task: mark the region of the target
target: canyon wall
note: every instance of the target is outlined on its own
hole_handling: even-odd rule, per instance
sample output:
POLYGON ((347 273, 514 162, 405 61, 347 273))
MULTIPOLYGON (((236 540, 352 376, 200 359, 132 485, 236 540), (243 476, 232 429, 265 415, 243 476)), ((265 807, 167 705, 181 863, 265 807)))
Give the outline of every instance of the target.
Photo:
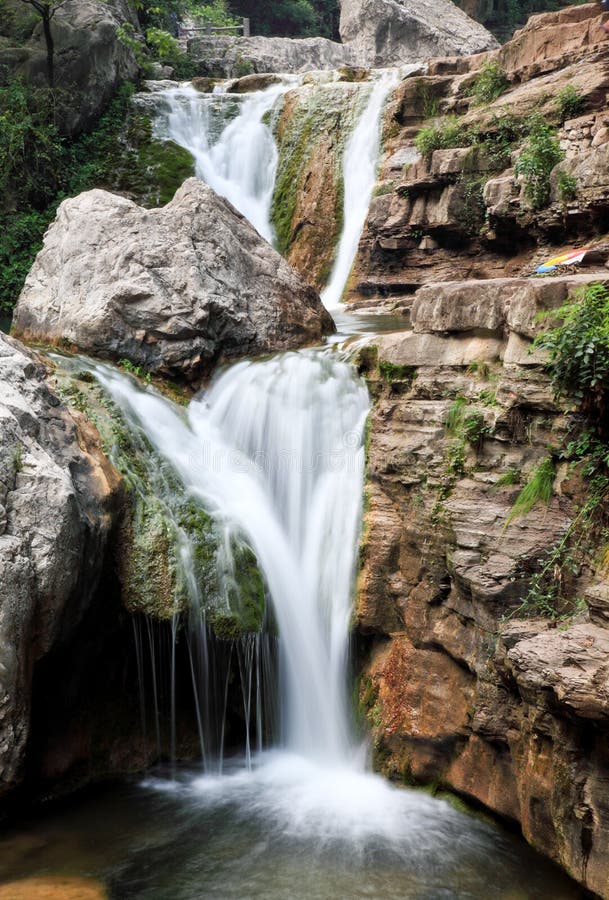
POLYGON ((356 618, 364 662, 360 685, 360 709, 373 732, 375 765, 398 782, 443 785, 519 824, 527 840, 593 892, 609 897, 607 719, 609 582, 604 563, 606 487, 571 450, 586 426, 572 402, 556 400, 543 351, 533 344, 534 337, 552 324, 551 312, 589 284, 608 284, 606 233, 609 208, 605 98, 609 83, 609 56, 598 5, 591 4, 533 18, 503 49, 474 58, 433 60, 426 75, 403 80, 388 110, 385 126, 386 155, 348 294, 353 306, 402 314, 406 331, 382 337, 359 351, 359 368, 368 379, 375 404, 370 427, 367 500, 356 618), (533 117, 547 125, 564 155, 549 174, 543 203, 533 202, 515 168, 533 117), (543 278, 534 275, 538 265, 561 249, 585 243, 593 249, 586 267, 559 269, 543 278), (502 77, 494 99, 476 100, 476 83, 491 65, 502 77), (524 486, 546 480, 546 498, 523 510, 517 503, 524 486), (562 172, 572 176, 572 193, 561 192, 562 172), (414 140, 426 127, 431 147, 414 140), (573 108, 559 98, 577 95, 573 108), (439 132, 446 144, 432 146, 439 132))

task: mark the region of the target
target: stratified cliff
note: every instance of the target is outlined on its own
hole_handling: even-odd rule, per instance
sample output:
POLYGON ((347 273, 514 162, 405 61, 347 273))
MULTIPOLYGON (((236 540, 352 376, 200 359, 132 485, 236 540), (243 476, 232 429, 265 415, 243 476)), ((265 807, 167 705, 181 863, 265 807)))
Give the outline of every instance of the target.
POLYGON ((609 584, 605 567, 607 481, 602 465, 595 469, 587 442, 603 441, 604 421, 586 416, 587 398, 566 395, 558 402, 544 351, 532 339, 557 321, 551 314, 578 290, 609 283, 605 237, 609 212, 604 99, 609 83, 609 45, 604 41, 598 5, 591 4, 536 18, 499 52, 465 60, 434 60, 428 74, 403 81, 386 123, 387 155, 351 284, 351 300, 361 306, 401 309, 408 328, 360 351, 360 366, 376 399, 370 427, 368 496, 356 617, 364 655, 359 701, 373 731, 376 765, 389 776, 406 782, 442 784, 519 824, 528 841, 591 890, 609 897, 609 741, 609 584), (589 266, 532 277, 538 264, 561 249, 585 245, 595 248, 589 266), (535 134, 544 135, 554 155, 536 194, 518 157, 528 154, 535 134), (481 75, 493 83, 494 97, 480 97, 481 75))

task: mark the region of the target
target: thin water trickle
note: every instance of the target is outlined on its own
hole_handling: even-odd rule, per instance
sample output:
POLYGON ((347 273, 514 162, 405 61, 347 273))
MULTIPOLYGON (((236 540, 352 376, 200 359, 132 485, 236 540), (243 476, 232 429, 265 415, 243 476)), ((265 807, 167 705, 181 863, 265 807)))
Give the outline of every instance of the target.
POLYGON ((321 295, 324 305, 331 312, 339 306, 356 258, 359 242, 363 231, 375 185, 381 137, 382 116, 386 101, 392 89, 398 84, 398 70, 389 70, 381 75, 371 88, 367 102, 358 122, 346 146, 343 166, 344 188, 344 225, 330 279, 321 295))

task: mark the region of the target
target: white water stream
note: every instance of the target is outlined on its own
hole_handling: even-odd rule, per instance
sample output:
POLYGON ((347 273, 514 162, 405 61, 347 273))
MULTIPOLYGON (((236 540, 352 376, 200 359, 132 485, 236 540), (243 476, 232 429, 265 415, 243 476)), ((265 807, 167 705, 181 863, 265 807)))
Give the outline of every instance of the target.
MULTIPOLYGON (((464 897, 476 900, 549 897, 572 900, 574 894, 495 830, 422 793, 399 790, 366 770, 365 758, 351 732, 346 669, 351 601, 362 507, 364 425, 369 406, 367 389, 351 367, 328 348, 234 365, 215 379, 208 391, 185 410, 107 364, 87 363, 114 401, 134 434, 143 434, 163 467, 171 468, 191 497, 214 516, 222 533, 243 535, 256 554, 280 632, 281 740, 277 750, 250 759, 249 732, 244 764, 218 775, 186 773, 181 777, 149 779, 140 789, 142 799, 125 798, 123 812, 92 808, 85 830, 79 817, 66 832, 71 854, 83 832, 94 849, 79 850, 76 871, 99 872, 112 888, 111 896, 144 900, 199 900, 204 896, 226 900, 346 900, 354 897, 423 900, 464 897)), ((194 153, 199 174, 247 215, 263 235, 270 237, 269 213, 277 154, 263 118, 285 85, 246 99, 238 116, 212 140, 209 133, 211 108, 186 86, 166 93, 170 135, 194 153)), ((374 85, 365 111, 348 144, 345 160, 345 228, 325 302, 338 304, 352 266, 374 182, 382 107, 393 81, 389 75, 374 85)), ((247 730, 254 694, 253 659, 261 653, 255 636, 238 652, 247 730)), ((25 871, 63 871, 64 859, 50 843, 50 862, 26 843, 25 871)), ((168 654, 172 661, 172 727, 175 731, 175 630, 168 654)), ((190 584, 195 625, 203 585, 190 584)), ((64 870, 72 871, 73 859, 69 854, 64 870)), ((50 842, 45 824, 41 846, 50 842)), ((206 725, 198 708, 199 727, 206 725)))
POLYGON ((274 232, 269 218, 278 160, 278 154, 272 131, 265 119, 280 96, 294 86, 296 79, 287 77, 282 83, 243 97, 230 97, 222 93, 210 95, 202 94, 188 84, 163 91, 160 96, 162 102, 157 114, 157 133, 171 139, 191 153, 195 161, 196 174, 222 196, 228 199, 252 224, 265 239, 272 243, 274 232), (222 118, 222 110, 229 102, 241 104, 238 113, 218 134, 214 134, 214 118, 222 118))
POLYGON ((321 294, 323 303, 329 311, 336 310, 339 306, 354 263, 367 216, 376 180, 381 134, 382 115, 388 95, 398 81, 398 70, 388 70, 374 84, 365 108, 346 146, 343 166, 344 180, 344 225, 329 282, 321 294))
POLYGON ((255 553, 267 584, 279 628, 282 681, 282 730, 284 746, 309 758, 342 763, 353 756, 346 697, 346 657, 352 585, 360 519, 364 457, 363 432, 368 409, 368 392, 349 365, 336 359, 334 354, 311 351, 281 355, 265 363, 238 363, 217 379, 203 400, 191 402, 185 420, 177 407, 152 391, 142 391, 128 378, 105 364, 93 366, 98 378, 128 419, 135 420, 163 460, 169 462, 191 494, 220 521, 244 534, 255 553))

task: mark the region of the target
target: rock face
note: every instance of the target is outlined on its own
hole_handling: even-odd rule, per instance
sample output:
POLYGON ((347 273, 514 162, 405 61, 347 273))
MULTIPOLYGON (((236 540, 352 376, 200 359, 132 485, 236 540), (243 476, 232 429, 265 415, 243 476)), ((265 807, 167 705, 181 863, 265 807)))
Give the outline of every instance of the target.
POLYGON ((368 85, 335 82, 323 83, 316 82, 302 86, 286 95, 276 129, 279 160, 272 211, 278 247, 290 263, 308 282, 318 289, 326 283, 331 269, 343 224, 343 159, 346 142, 369 89, 368 85))
POLYGON ((14 332, 28 340, 71 344, 87 352, 107 358, 126 359, 149 370, 193 379, 207 373, 220 360, 297 347, 318 340, 334 326, 318 297, 232 206, 197 179, 188 179, 165 208, 146 211, 125 198, 96 190, 64 202, 28 277, 15 312, 14 332))
POLYGON ((384 66, 424 61, 434 56, 467 55, 490 50, 498 46, 496 39, 482 26, 470 18, 449 0, 341 0, 340 34, 342 39, 356 54, 359 65, 372 66, 384 66))
POLYGON ((403 79, 388 106, 385 125, 386 155, 380 170, 380 187, 372 201, 352 280, 352 300, 366 305, 389 297, 407 308, 414 290, 425 282, 531 274, 539 263, 555 254, 557 246, 595 240, 604 230, 609 207, 605 157, 609 143, 605 98, 609 85, 609 44, 602 36, 603 17, 596 3, 534 17, 501 50, 470 57, 432 60, 426 74, 403 79), (533 210, 525 192, 525 183, 515 175, 514 166, 530 116, 539 111, 554 129, 565 156, 551 175, 548 204, 533 210), (506 89, 492 102, 477 105, 470 94, 482 66, 491 61, 505 71, 506 89), (421 155, 414 143, 421 128, 441 130, 454 119, 458 118, 448 145, 421 155), (557 101, 566 89, 577 97, 575 112, 566 117, 557 101), (559 187, 566 175, 574 180, 574 190, 566 196, 559 187))
POLYGON ((412 308, 412 330, 379 339, 377 360, 369 347, 360 359, 377 399, 371 423, 367 512, 357 610, 359 627, 372 647, 362 678, 361 697, 372 724, 379 767, 393 778, 417 782, 439 782, 519 823, 529 843, 561 864, 577 880, 602 896, 608 897, 609 787, 606 750, 609 728, 607 709, 607 579, 590 560, 569 567, 578 532, 577 518, 587 498, 587 483, 565 464, 555 463, 551 501, 536 503, 526 515, 509 518, 517 496, 543 461, 559 457, 574 421, 555 404, 539 351, 531 353, 531 339, 540 327, 538 313, 554 308, 586 280, 584 275, 565 278, 500 280, 430 285, 417 292, 412 308), (562 624, 535 617, 543 608, 531 593, 533 573, 541 573, 540 589, 586 600, 568 607, 562 624))
POLYGON ((336 69, 355 63, 355 55, 352 49, 324 38, 291 39, 287 38, 254 36, 249 38, 229 37, 205 37, 191 39, 188 43, 188 53, 198 64, 199 74, 219 78, 234 78, 255 73, 297 73, 317 70, 336 69))
MULTIPOLYGON (((57 12, 52 21, 52 31, 55 48, 56 83, 74 96, 60 106, 62 130, 68 134, 74 134, 92 125, 113 96, 120 84, 137 76, 138 68, 133 51, 117 38, 117 28, 128 23, 137 28, 137 18, 128 0, 68 0, 57 12)), ((38 26, 29 44, 15 57, 14 51, 6 50, 7 62, 21 58, 15 72, 42 84, 46 79, 46 50, 42 29, 38 26)))
POLYGON ((120 500, 120 479, 99 449, 99 436, 83 416, 71 415, 45 382, 46 371, 34 357, 10 338, 0 335, 0 381, 2 388, 0 407, 0 657, 0 795, 16 785, 21 776, 25 748, 29 733, 33 667, 61 641, 70 637, 85 615, 97 587, 107 543, 120 500))

